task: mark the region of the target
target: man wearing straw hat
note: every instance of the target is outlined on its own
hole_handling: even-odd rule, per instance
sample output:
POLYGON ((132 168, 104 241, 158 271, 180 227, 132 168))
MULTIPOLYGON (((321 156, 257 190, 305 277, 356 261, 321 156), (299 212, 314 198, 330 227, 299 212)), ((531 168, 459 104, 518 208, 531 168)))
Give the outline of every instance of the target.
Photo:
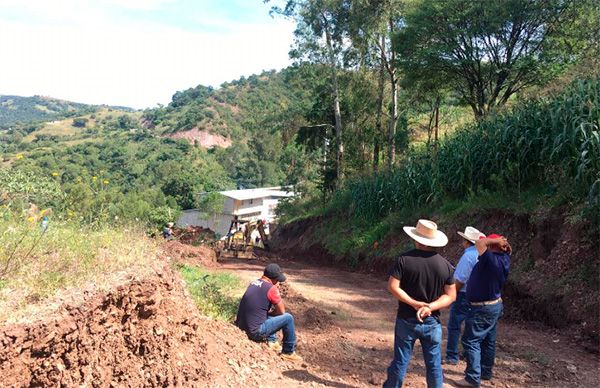
POLYGON ((459 362, 458 343, 461 332, 461 326, 466 317, 469 310, 469 305, 466 296, 466 284, 473 268, 477 262, 478 254, 474 243, 481 238, 485 238, 485 235, 475 228, 467 226, 464 232, 457 232, 463 239, 462 243, 464 251, 458 263, 454 272, 454 276, 457 293, 456 301, 451 305, 447 328, 448 334, 445 363, 455 365, 459 362))
POLYGON ((404 231, 413 239, 415 248, 400 255, 390 272, 388 283, 388 289, 399 302, 395 328, 394 357, 387 371, 387 379, 384 383, 384 388, 401 386, 410 360, 415 342, 418 338, 422 346, 426 369, 427 387, 442 387, 443 379, 441 360, 442 327, 440 321, 440 310, 450 305, 456 297, 453 275, 453 267, 448 261, 436 252, 436 248, 445 246, 448 241, 447 235, 437 229, 436 223, 428 220, 419 220, 416 227, 404 227, 404 231))
POLYGON ((476 241, 475 246, 478 253, 478 262, 474 267, 467 283, 467 299, 470 305, 470 309, 466 320, 462 343, 467 364, 465 371, 465 378, 455 384, 464 387, 479 387, 482 380, 490 380, 495 359, 495 354, 497 323, 503 312, 501 290, 508 276, 512 249, 506 238, 497 234, 492 234, 487 237, 476 241))

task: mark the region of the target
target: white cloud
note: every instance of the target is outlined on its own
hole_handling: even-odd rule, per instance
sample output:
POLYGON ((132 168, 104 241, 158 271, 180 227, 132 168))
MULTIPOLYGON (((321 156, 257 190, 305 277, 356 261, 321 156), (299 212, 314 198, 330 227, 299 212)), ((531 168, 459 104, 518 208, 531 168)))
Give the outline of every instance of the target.
MULTIPOLYGON (((266 69, 281 68, 289 63, 287 55, 292 38, 293 25, 286 20, 273 20, 268 23, 250 23, 235 24, 226 21, 216 22, 227 27, 221 32, 207 32, 191 31, 148 22, 113 20, 105 9, 84 1, 62 0, 52 2, 60 8, 41 5, 34 14, 44 17, 45 23, 30 24, 23 21, 0 21, 0 50, 4 59, 0 76, 0 94, 45 95, 87 103, 125 105, 140 108, 168 103, 173 92, 201 84, 217 86, 223 82, 266 69)), ((133 1, 119 0, 102 0, 130 7, 152 6, 157 7, 166 5, 170 0, 133 1)))

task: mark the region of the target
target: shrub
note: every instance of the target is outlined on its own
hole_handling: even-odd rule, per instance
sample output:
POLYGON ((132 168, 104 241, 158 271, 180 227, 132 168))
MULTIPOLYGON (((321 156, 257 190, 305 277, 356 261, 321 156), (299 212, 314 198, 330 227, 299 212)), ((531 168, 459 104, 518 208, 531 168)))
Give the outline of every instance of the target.
POLYGON ((79 128, 84 128, 86 125, 88 121, 88 119, 86 118, 74 118, 72 122, 72 126, 79 128))
POLYGON ((233 321, 237 312, 239 304, 240 298, 235 298, 229 295, 232 290, 240 287, 240 280, 237 276, 226 273, 209 273, 199 268, 190 266, 181 266, 179 269, 190 293, 199 309, 202 313, 213 318, 229 321, 233 321))

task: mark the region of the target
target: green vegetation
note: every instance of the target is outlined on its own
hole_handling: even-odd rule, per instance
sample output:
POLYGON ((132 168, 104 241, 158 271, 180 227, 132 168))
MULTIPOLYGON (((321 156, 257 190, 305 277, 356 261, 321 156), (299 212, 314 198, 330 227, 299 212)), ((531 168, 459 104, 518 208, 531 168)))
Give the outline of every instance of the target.
POLYGON ((143 275, 151 269, 150 264, 156 257, 158 249, 157 243, 146 237, 143 232, 134 226, 125 227, 105 226, 87 227, 71 221, 62 221, 52 220, 45 231, 42 227, 39 213, 26 219, 17 218, 4 207, 0 213, 0 321, 19 319, 26 311, 27 306, 44 298, 50 297, 62 289, 80 286, 91 283, 102 289, 113 285, 116 280, 125 281, 118 276, 126 269, 137 275, 143 275))
MULTIPOLYGON (((216 161, 214 156, 202 149, 193 147, 183 139, 178 141, 135 134, 126 133, 112 138, 78 144, 68 147, 53 146, 34 149, 26 153, 17 154, 11 164, 11 170, 2 170, 2 176, 10 176, 22 182, 53 182, 55 189, 62 192, 61 200, 50 204, 57 216, 76 219, 88 223, 136 220, 152 225, 161 225, 176 218, 180 208, 195 208, 198 192, 229 188, 233 186, 226 173, 216 161)), ((43 205, 34 200, 39 206, 43 205)))
POLYGON ((408 146, 412 128, 407 125, 415 112, 430 112, 427 129, 430 147, 436 148, 439 140, 439 119, 443 104, 470 106, 475 120, 501 112, 529 89, 539 88, 586 63, 588 68, 597 69, 598 48, 594 25, 600 10, 592 0, 572 1, 551 0, 542 2, 510 1, 498 2, 451 0, 441 2, 394 0, 379 1, 353 0, 271 0, 273 12, 295 20, 297 25, 291 57, 306 67, 308 63, 321 70, 320 93, 315 94, 321 101, 318 112, 312 111, 308 122, 320 136, 330 140, 330 153, 322 186, 329 191, 342 187, 346 177, 364 174, 367 166, 372 165, 374 170, 380 169, 381 157, 385 158, 385 166, 390 170, 404 162, 410 150, 408 146), (325 128, 334 133, 323 133, 325 128), (355 170, 355 164, 363 166, 355 170))
POLYGON ((213 318, 228 321, 234 321, 239 304, 240 298, 232 297, 231 292, 240 288, 240 279, 236 276, 228 273, 220 272, 211 273, 197 267, 187 266, 180 266, 179 270, 186 284, 188 289, 200 311, 204 314, 213 318))
MULTIPOLYGON (((3 95, 0 98, 0 129, 7 128, 15 125, 35 122, 61 119, 67 117, 72 117, 93 112, 101 108, 96 106, 72 102, 41 96, 26 97, 3 95)), ((131 109, 123 107, 115 107, 112 109, 131 111, 131 109)))
POLYGON ((517 107, 508 113, 490 117, 458 131, 441 144, 436 153, 420 147, 411 151, 398 169, 351 182, 346 189, 349 193, 338 193, 347 201, 340 201, 343 207, 352 209, 354 217, 367 221, 372 221, 383 218, 398 208, 413 208, 484 191, 513 193, 518 197, 524 188, 544 182, 570 196, 587 201, 590 206, 597 206, 600 187, 600 139, 598 129, 600 114, 598 99, 600 95, 600 78, 576 83, 562 95, 549 101, 543 100, 532 101, 517 107))
POLYGON ((435 151, 423 146, 413 147, 401 162, 401 166, 393 170, 352 179, 323 206, 317 206, 315 199, 302 199, 295 203, 283 205, 279 209, 285 220, 318 215, 352 221, 341 224, 332 221, 324 223, 323 244, 330 252, 354 262, 360 252, 369 251, 373 243, 398 230, 398 221, 415 214, 426 213, 432 208, 442 209, 446 215, 464 211, 468 208, 481 210, 493 204, 494 208, 510 208, 523 207, 530 210, 537 206, 566 203, 598 225, 600 221, 600 104, 600 78, 574 82, 562 95, 551 98, 542 98, 524 103, 503 114, 494 115, 461 129, 441 142, 435 151))

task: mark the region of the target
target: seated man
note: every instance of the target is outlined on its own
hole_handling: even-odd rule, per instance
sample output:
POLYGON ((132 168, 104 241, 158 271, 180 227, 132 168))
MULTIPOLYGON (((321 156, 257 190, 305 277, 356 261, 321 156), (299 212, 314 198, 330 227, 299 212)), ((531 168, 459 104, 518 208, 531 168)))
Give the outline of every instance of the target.
POLYGON ((283 344, 281 357, 290 361, 301 361, 300 357, 295 353, 296 341, 295 329, 293 316, 285 311, 285 307, 276 284, 287 280, 279 265, 273 263, 266 266, 262 277, 252 282, 247 289, 241 300, 236 319, 236 325, 247 333, 249 338, 256 341, 267 341, 269 347, 276 349, 280 348, 276 334, 280 329, 283 333, 283 344))

